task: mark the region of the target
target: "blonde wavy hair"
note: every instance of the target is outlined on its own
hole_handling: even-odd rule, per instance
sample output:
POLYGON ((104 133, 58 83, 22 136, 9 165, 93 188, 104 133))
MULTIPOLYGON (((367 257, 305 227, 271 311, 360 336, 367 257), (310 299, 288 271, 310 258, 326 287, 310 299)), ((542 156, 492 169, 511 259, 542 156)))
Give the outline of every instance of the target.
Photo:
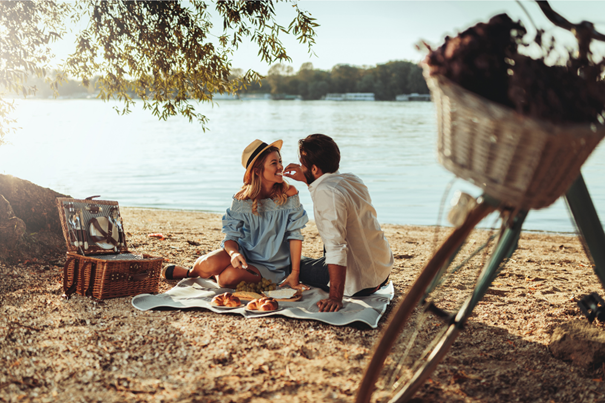
MULTIPOLYGON (((264 171, 264 164, 269 154, 275 151, 281 156, 279 148, 272 146, 264 151, 256 160, 251 168, 250 183, 245 183, 240 190, 235 196, 236 199, 241 200, 252 200, 252 210, 253 214, 260 215, 258 208, 258 204, 262 190, 262 180, 261 178, 264 171)), ((287 202, 288 197, 287 192, 290 186, 286 181, 279 183, 275 183, 269 196, 277 205, 282 205, 287 202)))

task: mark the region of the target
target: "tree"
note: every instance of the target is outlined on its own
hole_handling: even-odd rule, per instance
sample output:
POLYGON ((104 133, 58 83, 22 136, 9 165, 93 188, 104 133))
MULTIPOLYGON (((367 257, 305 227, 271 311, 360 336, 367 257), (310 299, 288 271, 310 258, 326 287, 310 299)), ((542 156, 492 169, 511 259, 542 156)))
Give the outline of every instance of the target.
POLYGON ((344 64, 335 66, 331 72, 332 87, 333 85, 332 91, 338 93, 342 93, 355 92, 356 87, 356 83, 359 78, 360 69, 356 67, 344 64))
POLYGON ((286 66, 280 63, 279 63, 269 67, 267 79, 271 89, 270 92, 274 95, 287 93, 286 84, 288 78, 292 73, 294 69, 290 66, 286 66))
MULTIPOLYGON (((68 4, 58 4, 54 2, 8 1, 1 1, 0 9, 0 90, 15 92, 25 96, 35 93, 36 87, 26 86, 27 76, 32 75, 40 77, 44 76, 52 55, 50 48, 50 44, 58 39, 65 33, 63 21, 67 16, 69 8, 68 4)), ((6 134, 15 130, 15 120, 10 118, 10 114, 14 109, 13 103, 4 100, 0 91, 0 145, 4 144, 3 139, 6 134)))
MULTIPOLYGON (((232 75, 231 55, 246 39, 257 45, 260 58, 269 64, 278 61, 292 61, 279 38, 279 34, 291 34, 311 49, 314 42, 316 22, 309 13, 299 9, 297 3, 292 3, 296 14, 287 28, 277 23, 274 3, 281 1, 217 1, 214 7, 223 23, 221 34, 213 41, 208 1, 119 1, 80 1, 74 4, 49 1, 0 1, 0 44, 2 48, 0 59, 0 88, 18 92, 26 96, 35 92, 36 88, 26 87, 25 80, 28 75, 44 76, 50 61, 50 46, 53 41, 62 37, 67 23, 85 23, 86 27, 77 35, 75 51, 69 56, 61 72, 48 82, 54 90, 65 80, 67 75, 79 78, 86 88, 94 75, 99 76, 97 83, 102 100, 117 99, 123 103, 122 113, 127 113, 135 102, 132 93, 142 99, 143 107, 162 120, 178 114, 206 125, 207 120, 204 115, 196 113, 191 101, 212 102, 213 93, 232 93, 260 80, 262 75, 251 69, 238 76, 232 75)), ((0 92, 0 118, 7 119, 13 105, 3 100, 0 92)), ((12 130, 11 125, 0 125, 0 142, 3 135, 12 130)))
MULTIPOLYGON (((279 34, 292 34, 311 49, 318 23, 294 3, 295 17, 287 28, 276 23, 274 1, 216 1, 215 9, 223 23, 221 34, 213 41, 208 3, 200 0, 180 1, 80 1, 73 4, 50 1, 0 1, 0 146, 5 135, 14 130, 15 120, 9 117, 15 106, 2 98, 8 92, 16 92, 26 96, 36 93, 38 87, 26 84, 28 76, 44 77, 55 94, 60 84, 67 82, 67 76, 78 77, 85 91, 95 78, 102 100, 117 99, 123 103, 122 113, 128 113, 136 97, 141 99, 144 107, 160 119, 179 114, 206 125, 206 116, 195 112, 192 101, 212 102, 214 93, 233 93, 238 89, 259 82, 262 77, 252 69, 244 73, 232 68, 230 56, 247 38, 258 47, 261 60, 269 63, 291 60, 279 38, 279 34), (69 21, 85 23, 86 27, 78 33, 75 50, 52 78, 46 76, 51 62, 51 43, 63 36, 69 21)), ((57 193, 17 179, 0 176, 0 259, 14 260, 44 256, 47 252, 61 250, 65 248, 58 220, 48 220, 58 214, 54 202, 57 193)))

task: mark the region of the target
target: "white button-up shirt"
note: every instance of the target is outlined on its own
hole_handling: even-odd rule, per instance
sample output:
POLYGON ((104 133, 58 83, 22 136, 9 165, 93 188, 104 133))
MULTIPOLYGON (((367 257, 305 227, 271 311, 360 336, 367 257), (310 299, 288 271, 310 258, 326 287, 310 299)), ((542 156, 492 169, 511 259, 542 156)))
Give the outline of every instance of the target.
POLYGON ((334 264, 346 267, 346 278, 344 290, 344 294, 350 296, 361 290, 378 286, 389 276, 394 263, 394 258, 387 241, 377 219, 376 211, 372 205, 368 190, 360 178, 353 174, 347 173, 342 174, 338 172, 324 174, 308 186, 313 203, 315 221, 326 250, 326 264, 334 264))

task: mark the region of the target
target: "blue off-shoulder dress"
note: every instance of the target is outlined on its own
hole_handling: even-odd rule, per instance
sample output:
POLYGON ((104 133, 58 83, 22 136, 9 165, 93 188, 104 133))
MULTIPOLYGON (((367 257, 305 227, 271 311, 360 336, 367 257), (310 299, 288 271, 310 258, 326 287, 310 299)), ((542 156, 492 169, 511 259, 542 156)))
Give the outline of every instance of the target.
POLYGON ((222 232, 226 234, 221 246, 228 240, 232 240, 238 243, 240 251, 244 256, 248 264, 258 268, 262 276, 277 284, 291 273, 291 262, 289 240, 303 240, 301 230, 308 221, 308 217, 299 199, 299 194, 289 197, 284 205, 278 205, 271 199, 259 200, 258 207, 259 216, 252 213, 252 200, 240 200, 233 198, 231 206, 226 212, 222 219, 222 232))

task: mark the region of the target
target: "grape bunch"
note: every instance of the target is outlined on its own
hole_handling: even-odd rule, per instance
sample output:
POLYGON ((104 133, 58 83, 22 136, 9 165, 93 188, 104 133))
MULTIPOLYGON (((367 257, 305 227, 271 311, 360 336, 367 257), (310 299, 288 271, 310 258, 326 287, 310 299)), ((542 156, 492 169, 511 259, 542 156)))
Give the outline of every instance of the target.
POLYGON ((256 283, 250 283, 242 281, 236 286, 236 291, 242 291, 260 293, 264 291, 271 291, 276 289, 276 284, 271 282, 272 281, 263 277, 260 282, 256 283))

